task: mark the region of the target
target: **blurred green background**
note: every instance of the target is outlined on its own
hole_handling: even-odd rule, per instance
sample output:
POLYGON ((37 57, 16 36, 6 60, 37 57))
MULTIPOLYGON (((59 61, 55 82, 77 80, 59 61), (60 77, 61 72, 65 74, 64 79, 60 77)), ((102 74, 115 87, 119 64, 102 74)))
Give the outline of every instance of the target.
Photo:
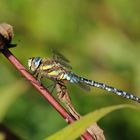
MULTIPOLYGON (((135 94, 135 95, 140 96, 140 42, 140 1, 138 0, 84 0, 43 0, 39 1, 35 0, 18 0, 12 1, 4 0, 0 0, 0 23, 5 22, 13 25, 15 36, 12 43, 18 43, 18 47, 11 50, 14 54, 22 63, 26 68, 28 58, 34 56, 51 57, 51 53, 50 48, 55 48, 70 60, 74 72, 84 77, 108 84, 135 94)), ((61 117, 39 94, 19 73, 5 58, 1 53, 0 56, 0 116, 1 126, 0 131, 4 127, 9 128, 10 131, 24 140, 41 140, 45 137, 54 133, 67 125, 61 117)), ((140 133, 140 112, 128 109, 121 110, 111 113, 99 122, 100 127, 104 130, 105 135, 108 140, 139 140, 140 138, 139 131, 140 133)), ((139 104, 129 100, 127 100, 99 89, 93 88, 89 94, 74 85, 68 85, 69 92, 73 103, 78 112, 83 115, 96 109, 107 106, 124 103, 135 104, 139 107, 139 104)), ((0 138, 5 136, 1 131, 0 133, 0 138)))

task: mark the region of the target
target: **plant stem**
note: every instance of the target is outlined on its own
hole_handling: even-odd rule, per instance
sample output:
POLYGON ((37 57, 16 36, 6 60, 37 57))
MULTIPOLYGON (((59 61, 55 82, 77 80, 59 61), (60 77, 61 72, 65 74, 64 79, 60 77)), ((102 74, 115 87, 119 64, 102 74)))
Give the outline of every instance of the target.
MULTIPOLYGON (((54 107, 65 120, 68 123, 73 123, 76 119, 71 116, 56 100, 49 92, 45 87, 40 84, 41 83, 37 81, 28 71, 18 60, 8 49, 5 49, 1 50, 1 51, 6 58, 10 61, 21 74, 29 81, 36 90, 38 90, 41 95, 54 107)), ((82 133, 82 138, 84 138, 84 140, 94 140, 94 138, 89 134, 90 133, 86 131, 83 135, 82 133)))

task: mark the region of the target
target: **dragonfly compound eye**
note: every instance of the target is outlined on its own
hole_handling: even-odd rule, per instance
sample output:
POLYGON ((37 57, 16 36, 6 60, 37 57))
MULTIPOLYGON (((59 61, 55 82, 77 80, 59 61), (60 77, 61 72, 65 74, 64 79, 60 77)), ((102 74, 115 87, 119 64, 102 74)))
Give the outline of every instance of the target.
POLYGON ((41 58, 39 57, 32 57, 34 58, 29 58, 28 63, 29 69, 32 71, 36 71, 36 70, 39 66, 41 62, 41 58))

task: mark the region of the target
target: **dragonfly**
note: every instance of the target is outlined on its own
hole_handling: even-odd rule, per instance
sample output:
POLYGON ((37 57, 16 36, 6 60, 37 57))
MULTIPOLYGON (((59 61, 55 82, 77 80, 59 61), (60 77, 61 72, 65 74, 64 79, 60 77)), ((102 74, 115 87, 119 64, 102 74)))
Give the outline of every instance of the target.
POLYGON ((53 50, 53 54, 52 58, 48 58, 34 57, 28 59, 28 66, 33 75, 34 75, 40 83, 42 78, 47 78, 51 80, 55 83, 63 82, 64 83, 73 83, 77 85, 83 89, 87 91, 91 90, 90 89, 90 87, 94 87, 102 89, 120 96, 125 98, 133 100, 139 103, 140 103, 140 98, 132 94, 122 90, 116 88, 108 85, 104 83, 97 82, 93 80, 90 80, 86 78, 79 76, 73 72, 72 73, 72 68, 70 64, 70 61, 63 55, 57 51, 55 50, 53 50))

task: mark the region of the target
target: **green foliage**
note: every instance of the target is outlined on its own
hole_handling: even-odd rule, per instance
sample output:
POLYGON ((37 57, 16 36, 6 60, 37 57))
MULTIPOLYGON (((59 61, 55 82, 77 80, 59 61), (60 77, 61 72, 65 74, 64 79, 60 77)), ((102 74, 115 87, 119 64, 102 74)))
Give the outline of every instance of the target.
POLYGON ((63 129, 51 136, 45 139, 46 140, 58 140, 58 138, 62 140, 73 140, 79 137, 86 129, 87 128, 94 123, 98 121, 106 115, 111 112, 118 109, 124 108, 128 107, 126 108, 136 108, 135 106, 129 105, 117 105, 115 106, 107 107, 99 109, 88 114, 84 116, 79 120, 63 129))
POLYGON ((22 94, 20 93, 24 93, 26 91, 27 87, 23 82, 24 81, 20 81, 16 82, 12 84, 3 86, 3 90, 1 87, 0 102, 0 121, 1 123, 4 118, 9 108, 14 101, 15 103, 15 100, 22 94))
MULTIPOLYGON (((140 97, 140 62, 139 64, 140 56, 139 54, 140 50, 140 19, 139 0, 116 0, 118 1, 110 0, 66 0, 44 0, 40 1, 34 0, 16 0, 12 1, 4 0, 0 0, 0 22, 7 22, 14 26, 14 30, 15 36, 13 42, 18 44, 17 48, 10 49, 22 63, 27 67, 27 59, 34 56, 51 57, 50 48, 55 48, 67 57, 71 62, 73 69, 73 71, 82 76, 111 85, 117 88, 131 92, 140 97)), ((22 137, 28 140, 40 140, 50 135, 63 128, 66 124, 58 114, 40 97, 36 91, 32 88, 26 92, 27 94, 20 96, 21 92, 20 88, 16 87, 17 79, 22 79, 21 75, 14 69, 4 57, 0 53, 0 105, 1 103, 0 110, 1 114, 0 120, 22 137), (15 84, 15 92, 12 93, 9 87, 13 88, 15 84), (4 98, 9 98, 6 102, 4 98)), ((117 140, 121 139, 125 140, 140 139, 139 131, 140 129, 139 112, 120 110, 111 114, 100 122, 101 127, 103 127, 108 140, 117 140), (122 132, 121 137, 117 132, 122 132)), ((77 111, 82 115, 102 107, 122 103, 135 103, 133 102, 98 89, 93 88, 92 93, 86 93, 72 84, 68 87, 72 101, 77 111)), ((45 87, 50 84, 47 81, 45 87)))

